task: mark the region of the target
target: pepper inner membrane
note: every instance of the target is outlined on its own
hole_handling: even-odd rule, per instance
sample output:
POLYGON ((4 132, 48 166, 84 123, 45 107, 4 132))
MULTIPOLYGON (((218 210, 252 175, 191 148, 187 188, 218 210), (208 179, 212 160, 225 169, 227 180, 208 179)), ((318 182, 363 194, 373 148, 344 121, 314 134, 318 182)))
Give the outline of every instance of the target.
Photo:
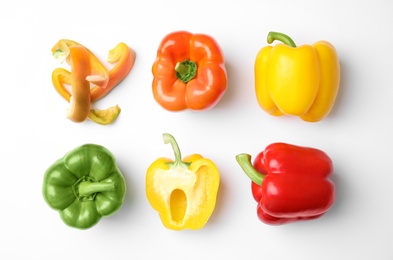
POLYGON ((179 222, 183 220, 186 213, 187 205, 187 199, 185 194, 183 190, 179 189, 176 189, 172 191, 170 198, 170 209, 173 222, 174 221, 179 222))

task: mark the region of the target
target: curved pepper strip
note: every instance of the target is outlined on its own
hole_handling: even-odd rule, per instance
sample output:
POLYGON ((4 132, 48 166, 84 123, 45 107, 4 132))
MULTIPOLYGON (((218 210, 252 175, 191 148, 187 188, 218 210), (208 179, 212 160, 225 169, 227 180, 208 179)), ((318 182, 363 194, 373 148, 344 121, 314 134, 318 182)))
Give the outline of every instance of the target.
MULTIPOLYGON (((105 88, 97 86, 94 86, 90 91, 90 97, 92 102, 96 101, 104 97, 126 77, 133 67, 136 56, 135 52, 124 43, 119 43, 116 47, 110 50, 108 56, 108 63, 116 63, 114 67, 109 71, 108 82, 105 88)), ((71 94, 65 85, 71 85, 71 72, 63 68, 56 68, 52 74, 52 81, 55 88, 62 97, 69 101, 70 101, 71 94)), ((94 122, 105 125, 111 123, 116 119, 120 112, 120 107, 117 105, 104 110, 92 109, 89 118, 94 122)), ((96 63, 102 64, 90 51, 91 57, 90 61, 95 63, 93 67, 99 68, 101 66, 96 63)), ((68 40, 69 44, 79 45, 81 44, 68 40)))
POLYGON ((74 122, 81 122, 85 121, 89 114, 90 110, 90 83, 86 80, 86 76, 90 74, 91 70, 89 59, 89 53, 83 46, 77 45, 70 47, 70 63, 72 71, 71 85, 73 94, 70 99, 70 107, 67 111, 67 118, 74 122))
POLYGON ((80 229, 86 229, 90 228, 99 222, 102 217, 110 216, 120 209, 124 201, 126 190, 126 184, 123 176, 116 163, 116 161, 112 153, 104 147, 96 144, 85 144, 74 149, 69 152, 63 157, 56 161, 45 171, 42 189, 43 196, 48 205, 53 209, 58 211, 63 222, 69 226, 80 229))
POLYGON ((153 80, 152 87, 154 99, 164 108, 170 111, 179 111, 187 109, 196 110, 202 110, 210 108, 217 104, 225 92, 227 87, 227 76, 223 54, 219 45, 212 37, 202 34, 194 34, 184 31, 179 31, 168 34, 161 42, 158 49, 156 58, 152 67, 153 80))
MULTIPOLYGON (((102 88, 106 88, 109 80, 109 73, 107 70, 90 50, 86 48, 90 55, 91 70, 91 74, 87 76, 87 80, 92 83, 102 88)), ((68 39, 61 39, 53 46, 51 50, 54 57, 61 63, 65 60, 69 63, 69 59, 70 49, 71 46, 80 45, 79 43, 68 39)))
MULTIPOLYGON (((64 85, 72 85, 72 79, 71 81, 72 76, 71 72, 70 72, 62 68, 58 68, 53 71, 52 76, 52 81, 60 95, 64 97, 69 103, 71 99, 71 94, 64 85)), ((88 113, 88 118, 94 122, 103 125, 111 124, 118 116, 121 111, 120 106, 116 105, 103 110, 98 109, 94 108, 91 109, 89 115, 88 113)), ((91 101, 91 94, 90 99, 91 101)))
POLYGON ((260 220, 266 224, 277 225, 298 221, 314 219, 320 217, 330 209, 334 202, 335 198, 335 186, 333 182, 327 178, 333 173, 333 165, 331 159, 322 151, 314 148, 304 147, 283 143, 273 143, 268 146, 260 153, 256 157, 253 164, 251 164, 251 156, 247 154, 240 154, 236 156, 237 161, 244 171, 252 181, 252 194, 255 200, 258 204, 257 209, 257 213, 260 220))
POLYGON ((207 222, 215 208, 217 192, 219 187, 220 177, 218 169, 212 161, 197 154, 193 154, 186 157, 182 160, 179 148, 173 136, 169 134, 164 134, 164 143, 171 144, 175 155, 175 161, 167 158, 160 158, 153 162, 147 170, 146 177, 146 194, 150 205, 158 212, 164 226, 169 229, 176 230, 190 229, 194 230, 202 228, 207 222))
POLYGON ((109 80, 106 88, 94 87, 91 91, 91 97, 93 101, 99 100, 105 96, 125 78, 132 69, 135 62, 136 57, 136 53, 129 47, 124 43, 118 43, 114 48, 110 50, 108 56, 107 61, 112 64, 116 63, 113 68, 109 72, 109 80))
POLYGON ((333 45, 326 41, 319 41, 311 45, 304 45, 297 47, 291 38, 281 33, 274 32, 270 32, 268 36, 268 43, 278 40, 284 42, 273 46, 267 46, 261 49, 258 53, 255 62, 255 87, 257 100, 262 109, 274 116, 290 115, 299 117, 303 120, 309 122, 316 122, 321 120, 329 114, 334 104, 339 89, 340 75, 340 67, 338 55, 333 45))

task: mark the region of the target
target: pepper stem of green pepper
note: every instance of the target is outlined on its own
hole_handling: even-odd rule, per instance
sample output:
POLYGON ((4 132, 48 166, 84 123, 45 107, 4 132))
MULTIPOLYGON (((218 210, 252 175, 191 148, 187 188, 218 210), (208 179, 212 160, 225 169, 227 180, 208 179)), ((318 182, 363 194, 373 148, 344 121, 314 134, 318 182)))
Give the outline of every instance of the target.
POLYGON ((176 77, 183 82, 186 83, 191 80, 196 76, 197 70, 197 64, 194 62, 189 60, 185 60, 182 62, 177 62, 176 66, 175 64, 176 77))
POLYGON ((276 32, 269 32, 269 33, 267 37, 267 41, 269 44, 273 43, 274 40, 278 40, 291 47, 296 47, 296 45, 292 39, 288 36, 282 33, 276 32))
POLYGON ((236 160, 243 170, 252 181, 256 184, 260 186, 262 185, 262 182, 264 178, 264 175, 263 175, 256 170, 253 166, 251 162, 251 156, 248 154, 242 153, 244 154, 239 154, 236 156, 236 160))
POLYGON ((115 188, 115 186, 113 182, 107 183, 109 182, 95 182, 87 181, 83 181, 79 184, 78 189, 79 195, 86 197, 91 195, 94 193, 109 191, 113 191, 115 188))
POLYGON ((173 162, 167 162, 168 165, 173 168, 180 167, 187 169, 189 168, 190 163, 184 162, 182 160, 181 153, 178 145, 174 137, 171 135, 167 133, 164 133, 163 136, 164 143, 166 144, 170 143, 174 152, 175 157, 175 161, 173 162))

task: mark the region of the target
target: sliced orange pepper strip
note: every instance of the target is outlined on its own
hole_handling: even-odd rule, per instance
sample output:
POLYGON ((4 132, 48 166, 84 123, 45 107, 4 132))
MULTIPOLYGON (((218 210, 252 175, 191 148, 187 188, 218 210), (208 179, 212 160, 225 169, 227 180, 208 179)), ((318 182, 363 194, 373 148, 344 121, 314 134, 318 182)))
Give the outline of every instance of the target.
POLYGON ((79 45, 74 46, 70 47, 70 62, 72 73, 71 79, 72 95, 70 99, 70 107, 67 111, 67 118, 75 122, 81 122, 85 121, 88 116, 90 112, 90 83, 86 80, 86 76, 90 74, 91 70, 88 51, 84 47, 79 45))
POLYGON ((93 101, 98 100, 102 98, 106 95, 124 79, 132 69, 135 62, 136 55, 134 51, 124 43, 120 42, 117 46, 110 50, 108 56, 107 61, 110 63, 116 63, 114 67, 109 71, 109 80, 106 88, 93 87, 91 91, 91 98, 93 101))
MULTIPOLYGON (((71 85, 71 81, 72 73, 67 70, 62 68, 58 68, 53 71, 52 76, 52 80, 57 91, 70 103, 71 96, 70 91, 63 85, 71 85)), ((118 116, 121 110, 119 106, 117 105, 103 110, 98 109, 94 108, 90 110, 90 112, 88 116, 90 120, 102 125, 106 125, 112 123, 118 116)))
MULTIPOLYGON (((93 84, 101 88, 106 88, 109 80, 109 73, 107 69, 90 50, 86 48, 90 55, 91 70, 91 74, 87 75, 86 79, 93 84)), ((51 50, 53 55, 56 59, 62 63, 65 59, 69 64, 69 60, 70 48, 71 46, 80 45, 79 43, 68 39, 61 39, 53 46, 51 50)))
MULTIPOLYGON (((135 52, 124 43, 119 43, 116 47, 109 51, 107 62, 112 63, 116 63, 114 67, 110 70, 106 86, 97 84, 103 82, 99 76, 93 74, 86 76, 86 80, 96 85, 90 91, 90 101, 92 102, 102 98, 106 95, 126 77, 131 70, 134 64, 136 56, 135 52)), ((71 92, 63 85, 72 85, 72 73, 63 68, 56 68, 52 74, 52 81, 55 88, 61 96, 63 96, 67 101, 71 102, 71 92)), ((88 115, 89 119, 99 124, 106 125, 112 123, 118 116, 121 110, 119 106, 117 105, 103 110, 97 109, 91 109, 88 115)), ((70 64, 70 47, 78 45, 83 46, 77 42, 63 39, 58 42, 52 49, 52 52, 55 58, 62 62, 65 60, 70 64)), ((88 52, 90 56, 91 70, 96 72, 102 69, 103 66, 92 52, 85 48, 88 52)))
MULTIPOLYGON (((108 55, 108 62, 113 63, 117 62, 115 66, 110 70, 109 75, 109 80, 106 88, 102 88, 96 86, 91 89, 91 100, 95 101, 102 98, 106 95, 124 79, 131 70, 135 62, 136 55, 134 51, 125 44, 120 42, 116 47, 111 50, 108 55)), ((67 70, 63 68, 58 68, 53 71, 52 76, 52 81, 55 88, 59 93, 62 97, 63 96, 68 102, 71 94, 64 86, 64 84, 70 85, 71 79, 71 73, 67 70)))

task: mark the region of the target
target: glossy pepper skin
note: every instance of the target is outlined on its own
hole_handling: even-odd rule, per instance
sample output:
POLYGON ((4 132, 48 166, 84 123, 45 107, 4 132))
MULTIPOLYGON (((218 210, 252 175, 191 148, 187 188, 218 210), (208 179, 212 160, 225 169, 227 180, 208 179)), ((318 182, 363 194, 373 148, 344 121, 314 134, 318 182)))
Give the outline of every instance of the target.
POLYGON ((252 194, 254 198, 258 203, 257 212, 259 219, 266 224, 277 225, 303 220, 315 219, 321 216, 329 210, 333 204, 335 199, 335 185, 328 177, 333 173, 333 165, 331 160, 325 152, 314 148, 298 146, 284 143, 274 143, 267 146, 264 151, 258 154, 255 159, 253 165, 251 163, 251 156, 247 154, 240 154, 235 157, 239 164, 252 181, 252 194))
POLYGON ((186 109, 195 110, 206 110, 216 105, 224 94, 227 88, 227 75, 225 65, 224 56, 220 47, 216 41, 210 36, 203 34, 194 34, 184 31, 178 31, 168 34, 161 42, 157 52, 157 56, 152 67, 153 80, 152 87, 153 95, 156 102, 169 111, 181 111, 186 109))
POLYGON ((102 217, 111 215, 118 211, 122 205, 125 197, 126 189, 126 184, 123 176, 116 163, 116 161, 112 153, 104 147, 96 144, 85 144, 74 149, 52 164, 45 172, 42 189, 44 199, 51 208, 59 212, 62 220, 69 226, 79 229, 86 229, 90 228, 99 222, 102 217))
POLYGON ((290 115, 299 117, 303 120, 309 122, 316 122, 325 118, 330 112, 334 104, 339 89, 340 75, 340 67, 338 55, 333 45, 326 41, 319 41, 311 45, 304 45, 297 47, 293 41, 286 35, 275 32, 270 32, 268 36, 268 43, 272 43, 275 39, 284 42, 273 46, 267 46, 261 49, 258 53, 255 62, 255 84, 256 96, 260 107, 268 113, 274 116, 290 115))
POLYGON ((216 166, 212 161, 197 154, 193 154, 186 157, 182 160, 179 148, 173 136, 169 134, 163 134, 164 142, 171 144, 175 154, 175 161, 167 158, 160 158, 153 162, 147 170, 146 177, 146 194, 149 202, 153 209, 158 212, 162 222, 165 227, 173 230, 181 230, 185 229, 196 230, 204 227, 211 215, 215 207, 220 178, 219 172, 216 166))

